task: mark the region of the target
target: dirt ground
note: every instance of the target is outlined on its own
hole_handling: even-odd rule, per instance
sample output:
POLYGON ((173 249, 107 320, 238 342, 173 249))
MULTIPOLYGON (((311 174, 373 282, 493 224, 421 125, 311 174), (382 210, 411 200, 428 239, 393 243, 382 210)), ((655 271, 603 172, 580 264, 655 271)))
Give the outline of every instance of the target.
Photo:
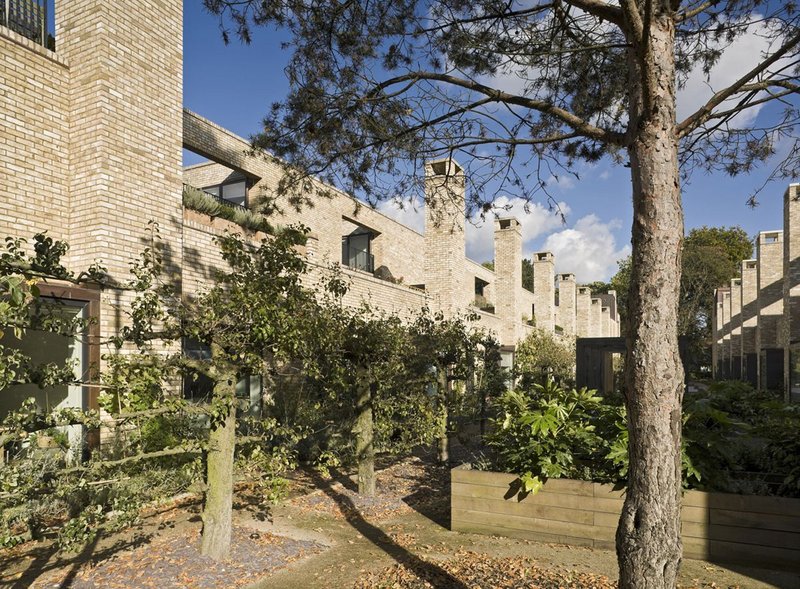
MULTIPOLYGON (((299 472, 293 477, 292 496, 279 506, 266 509, 241 496, 237 505, 232 559, 227 563, 213 563, 197 553, 200 524, 198 501, 190 499, 152 511, 132 530, 96 541, 77 555, 58 554, 48 542, 36 543, 0 552, 0 587, 83 588, 249 587, 260 589, 290 589, 387 587, 400 589, 549 588, 564 587, 607 589, 615 586, 616 564, 614 552, 486 536, 449 532, 449 517, 448 470, 413 457, 390 466, 379 473, 378 498, 360 499, 350 478, 336 471, 327 479, 313 472, 299 472)), ((755 569, 736 569, 702 561, 684 560, 679 587, 688 588, 797 589, 800 585, 800 575, 755 569)))

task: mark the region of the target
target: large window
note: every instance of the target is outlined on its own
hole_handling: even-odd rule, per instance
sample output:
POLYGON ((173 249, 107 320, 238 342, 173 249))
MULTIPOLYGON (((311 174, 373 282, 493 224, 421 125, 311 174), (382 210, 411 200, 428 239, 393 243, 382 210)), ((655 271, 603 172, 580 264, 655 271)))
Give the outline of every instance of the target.
MULTIPOLYGON (((5 330, 0 340, 0 345, 19 350, 30 360, 30 366, 35 369, 50 364, 61 367, 71 366, 75 382, 51 386, 41 386, 32 383, 12 385, 0 392, 0 421, 10 412, 19 409, 24 400, 32 398, 41 412, 48 412, 65 408, 97 409, 96 390, 82 383, 89 382, 90 368, 99 362, 98 329, 99 321, 91 322, 86 332, 76 335, 62 335, 46 329, 27 329, 20 339, 10 330, 5 330)), ((67 320, 95 318, 99 316, 99 292, 78 288, 64 288, 40 284, 42 295, 43 314, 67 320)), ((70 458, 80 459, 87 445, 92 446, 98 443, 93 432, 92 439, 88 439, 82 426, 75 425, 59 428, 67 436, 71 450, 70 458)))
POLYGON ((348 235, 342 236, 342 264, 352 268, 369 272, 374 272, 374 257, 371 252, 371 243, 374 235, 369 231, 363 228, 361 228, 348 235))
POLYGON ((242 207, 247 207, 247 180, 238 181, 209 186, 203 188, 204 191, 220 199, 242 207))

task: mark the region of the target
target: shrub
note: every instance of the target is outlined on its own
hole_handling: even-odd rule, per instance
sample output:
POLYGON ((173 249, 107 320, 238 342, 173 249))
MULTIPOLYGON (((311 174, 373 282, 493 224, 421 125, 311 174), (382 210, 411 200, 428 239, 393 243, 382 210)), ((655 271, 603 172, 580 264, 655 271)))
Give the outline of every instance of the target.
POLYGON ((496 421, 494 431, 487 436, 488 445, 495 450, 499 467, 504 470, 519 473, 527 491, 537 491, 546 478, 610 479, 613 464, 604 457, 609 453, 608 432, 612 431, 617 417, 616 409, 608 405, 592 390, 563 388, 550 378, 544 385, 534 384, 529 391, 510 391, 500 397, 498 404, 500 415, 496 421))
POLYGON ((564 386, 569 386, 574 382, 575 368, 575 353, 574 340, 559 337, 542 329, 536 329, 517 346, 514 364, 514 376, 519 379, 519 387, 524 390, 528 390, 535 384, 544 385, 551 379, 564 386))
POLYGON ((183 191, 183 203, 186 208, 214 217, 218 217, 232 222, 248 230, 273 233, 274 229, 264 215, 234 206, 228 206, 210 195, 197 188, 184 184, 183 191))

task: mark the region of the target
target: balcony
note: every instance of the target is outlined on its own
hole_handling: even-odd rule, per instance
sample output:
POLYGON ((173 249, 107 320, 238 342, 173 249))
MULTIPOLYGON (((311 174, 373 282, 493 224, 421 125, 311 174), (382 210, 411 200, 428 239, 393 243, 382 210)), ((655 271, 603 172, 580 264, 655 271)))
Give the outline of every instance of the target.
POLYGON ((364 228, 360 227, 353 232, 342 237, 342 264, 350 268, 372 273, 375 271, 375 263, 374 256, 371 252, 371 247, 374 236, 372 232, 364 228))
POLYGON ((0 0, 0 24, 21 35, 51 50, 55 50, 55 39, 48 31, 47 0, 0 0))

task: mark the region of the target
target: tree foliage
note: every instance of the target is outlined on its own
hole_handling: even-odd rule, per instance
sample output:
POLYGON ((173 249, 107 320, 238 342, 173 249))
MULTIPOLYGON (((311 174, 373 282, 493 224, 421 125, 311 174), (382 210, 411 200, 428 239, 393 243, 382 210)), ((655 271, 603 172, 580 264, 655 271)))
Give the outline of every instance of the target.
POLYGON ((575 381, 575 344, 573 338, 562 338, 542 329, 535 329, 524 340, 519 343, 515 351, 514 374, 518 381, 518 386, 523 390, 530 390, 534 385, 544 386, 552 379, 558 386, 567 387, 575 381))

